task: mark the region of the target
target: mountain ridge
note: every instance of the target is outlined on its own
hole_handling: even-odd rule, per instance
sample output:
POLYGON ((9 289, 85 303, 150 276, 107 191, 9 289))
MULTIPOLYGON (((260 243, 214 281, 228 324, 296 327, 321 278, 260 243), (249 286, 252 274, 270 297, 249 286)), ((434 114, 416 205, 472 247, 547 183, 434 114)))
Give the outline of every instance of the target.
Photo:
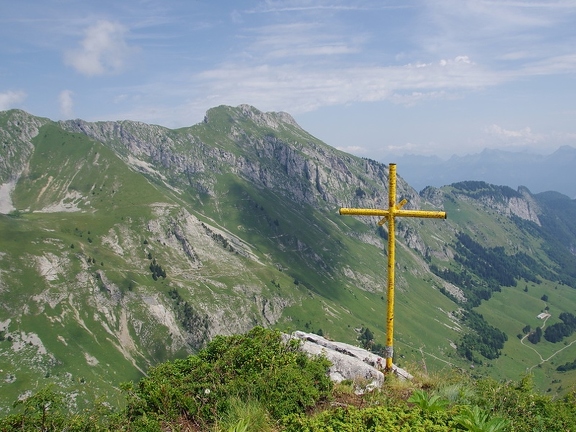
MULTIPOLYGON (((54 122, 17 111, 0 113, 2 185, 15 181, 9 196, 12 210, 0 218, 0 332, 0 369, 8 372, 9 391, 0 398, 0 407, 6 407, 40 378, 78 391, 78 403, 88 397, 81 380, 93 382, 95 391, 114 392, 120 380, 134 379, 151 364, 195 351, 216 335, 241 333, 257 325, 322 332, 344 342, 357 342, 359 329, 370 327, 376 345, 384 340, 386 232, 373 217, 350 218, 337 215, 338 207, 387 208, 388 166, 340 152, 303 131, 288 114, 263 113, 252 106, 211 108, 201 124, 174 130, 132 121, 91 123, 80 120, 54 122)), ((471 181, 440 188, 426 188, 420 195, 402 178, 403 168, 399 165, 398 196, 409 200, 406 208, 447 210, 448 221, 398 220, 397 335, 395 351, 400 362, 421 361, 424 354, 431 369, 449 363, 462 368, 474 362, 477 373, 494 373, 493 364, 503 361, 502 373, 507 377, 523 368, 522 346, 513 336, 528 322, 535 326, 543 292, 550 295, 554 316, 576 307, 576 272, 571 274, 576 237, 572 215, 573 200, 471 181), (488 360, 472 348, 467 359, 453 347, 468 347, 463 336, 479 334, 462 310, 499 303, 502 296, 514 295, 523 301, 525 308, 490 317, 490 325, 502 327, 508 336, 503 356, 488 360), (511 266, 509 279, 483 275, 466 260, 475 247, 489 268, 503 261, 511 266), (527 292, 515 290, 518 283, 526 283, 527 292)), ((537 380, 544 387, 557 375, 548 363, 537 380)), ((553 351, 553 343, 542 342, 542 349, 553 351)), ((573 360, 565 353, 559 354, 564 362, 573 360)))

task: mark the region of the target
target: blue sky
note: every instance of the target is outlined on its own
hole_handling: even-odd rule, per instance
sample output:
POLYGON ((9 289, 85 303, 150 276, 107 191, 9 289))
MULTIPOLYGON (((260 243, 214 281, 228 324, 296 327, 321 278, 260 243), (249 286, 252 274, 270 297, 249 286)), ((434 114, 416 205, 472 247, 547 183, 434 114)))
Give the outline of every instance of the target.
POLYGON ((360 156, 387 162, 404 153, 446 157, 479 152, 484 148, 550 153, 561 145, 576 145, 576 1, 470 0, 293 0, 278 1, 162 0, 26 0, 18 1, 0 0, 0 110, 19 108, 54 120, 80 118, 91 121, 129 119, 175 127, 189 126, 201 121, 206 110, 217 105, 251 104, 264 111, 286 111, 293 115, 301 126, 330 145, 360 156))

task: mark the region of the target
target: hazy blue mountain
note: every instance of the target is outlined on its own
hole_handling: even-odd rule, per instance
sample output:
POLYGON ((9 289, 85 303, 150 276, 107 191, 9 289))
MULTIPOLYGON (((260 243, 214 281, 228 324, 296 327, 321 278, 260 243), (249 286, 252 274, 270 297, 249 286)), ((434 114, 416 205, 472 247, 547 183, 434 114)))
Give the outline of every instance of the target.
POLYGON ((447 160, 432 156, 405 155, 396 158, 396 162, 402 166, 403 177, 417 190, 421 190, 427 186, 439 187, 456 182, 468 180, 484 181, 492 184, 509 186, 515 189, 520 186, 524 186, 534 193, 550 191, 556 191, 564 194, 572 198, 576 198, 576 148, 569 146, 562 146, 553 153, 545 156, 537 154, 524 152, 514 152, 491 149, 485 149, 480 153, 463 156, 453 156, 447 160))

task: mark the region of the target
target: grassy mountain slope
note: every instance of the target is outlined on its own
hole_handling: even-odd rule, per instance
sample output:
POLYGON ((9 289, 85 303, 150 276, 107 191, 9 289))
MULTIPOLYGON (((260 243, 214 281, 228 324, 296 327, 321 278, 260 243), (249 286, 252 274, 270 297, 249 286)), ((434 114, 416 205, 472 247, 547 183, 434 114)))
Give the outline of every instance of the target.
MULTIPOLYGON (((138 377, 150 364, 197 350, 217 334, 241 333, 257 325, 319 332, 342 341, 355 342, 362 327, 371 329, 376 344, 385 344, 386 231, 376 226, 377 219, 338 216, 339 206, 387 207, 387 166, 339 152, 306 133, 285 113, 263 113, 250 106, 211 108, 202 124, 175 130, 130 121, 89 123, 79 120, 55 123, 14 110, 0 114, 0 130, 4 145, 1 155, 3 185, 14 184, 2 207, 17 209, 0 217, 0 364, 5 384, 0 403, 4 408, 28 389, 52 381, 78 392, 77 404, 90 393, 107 394, 112 401, 119 382, 138 377)), ((537 327, 540 310, 549 307, 549 324, 558 321, 560 312, 574 312, 576 296, 568 264, 573 262, 574 236, 559 241, 560 233, 573 233, 574 224, 566 217, 556 224, 545 221, 559 211, 543 196, 477 183, 423 190, 421 196, 400 178, 397 193, 409 200, 408 208, 447 209, 448 221, 398 219, 395 362, 405 366, 420 362, 432 369, 475 366, 474 372, 515 379, 533 365, 539 387, 560 393, 576 379, 575 372, 556 373, 555 365, 576 359, 569 345, 576 339, 572 334, 563 345, 543 340, 535 345, 515 337, 528 324, 537 327), (508 335, 498 358, 487 359, 472 345, 470 361, 457 353, 465 334, 482 335, 466 317, 467 310, 482 312, 487 323, 508 335), (470 257, 476 254, 488 268, 504 261, 513 270, 503 270, 516 282, 482 272, 470 257), (546 306, 539 298, 548 293, 546 306)), ((573 201, 561 202, 564 214, 571 214, 573 201)))

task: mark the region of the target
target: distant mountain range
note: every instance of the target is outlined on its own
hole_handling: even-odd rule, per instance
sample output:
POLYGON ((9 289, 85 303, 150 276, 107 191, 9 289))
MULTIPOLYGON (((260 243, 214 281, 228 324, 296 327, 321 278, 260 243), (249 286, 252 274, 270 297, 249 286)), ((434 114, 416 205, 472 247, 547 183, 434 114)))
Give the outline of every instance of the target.
POLYGON ((549 191, 556 191, 576 199, 576 148, 569 146, 562 146, 553 153, 547 156, 524 152, 514 152, 491 149, 485 149, 481 153, 463 156, 453 156, 447 160, 432 156, 405 155, 396 158, 396 162, 403 168, 401 174, 416 190, 421 190, 428 186, 439 187, 466 180, 473 180, 484 181, 491 184, 508 186, 516 189, 520 186, 525 186, 533 193, 539 193, 549 191))

